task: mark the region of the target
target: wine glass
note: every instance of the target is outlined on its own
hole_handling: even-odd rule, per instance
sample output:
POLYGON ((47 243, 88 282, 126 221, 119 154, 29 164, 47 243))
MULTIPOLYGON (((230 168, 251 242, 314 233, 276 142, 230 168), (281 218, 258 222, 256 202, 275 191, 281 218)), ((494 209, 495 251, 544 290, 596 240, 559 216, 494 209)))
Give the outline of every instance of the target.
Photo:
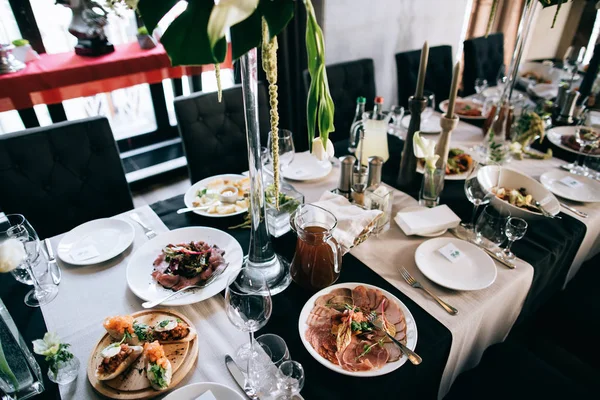
POLYGON ((571 73, 571 79, 570 81, 571 87, 574 80, 579 67, 582 63, 585 55, 586 47, 584 46, 569 46, 563 58, 563 68, 571 73))
MULTIPOLYGON (((490 203, 483 210, 477 220, 475 227, 476 236, 474 240, 476 243, 480 244, 489 249, 496 250, 501 246, 505 239, 505 228, 509 217, 501 215, 490 203)), ((500 255, 502 251, 499 251, 495 254, 500 255)))
POLYGON ((508 81, 508 78, 505 71, 506 69, 504 64, 503 63, 500 67, 496 77, 496 82, 498 90, 499 88, 500 94, 502 94, 505 86, 508 81))
MULTIPOLYGON (((248 332, 250 341, 249 344, 240 348, 237 353, 237 357, 241 360, 247 362, 246 377, 250 376, 250 368, 252 363, 265 352, 257 350, 254 345, 254 332, 265 326, 269 319, 272 311, 272 301, 268 285, 264 276, 261 272, 253 268, 243 267, 237 275, 230 278, 225 293, 225 303, 226 313, 231 323, 238 329, 244 332, 248 332)), ((254 393, 255 389, 249 379, 246 379, 244 389, 249 393, 254 393)))
POLYGON ((508 240, 508 243, 506 247, 503 251, 504 258, 507 260, 511 260, 515 259, 515 255, 511 251, 511 247, 514 242, 515 241, 523 238, 526 232, 528 225, 524 219, 516 217, 510 217, 506 223, 505 234, 508 240))
POLYGON ((391 122, 389 125, 388 133, 398 137, 402 139, 402 133, 403 131, 401 123, 405 111, 403 107, 398 105, 394 105, 390 108, 391 122))
POLYGON ((478 162, 474 160, 473 165, 467 176, 464 185, 464 189, 467 199, 474 205, 470 223, 462 224, 463 228, 467 231, 466 234, 470 239, 475 239, 474 225, 478 209, 481 205, 489 204, 492 194, 484 189, 478 179, 478 174, 483 166, 478 162))
POLYGON ((277 399, 291 400, 295 395, 299 394, 304 385, 305 377, 304 370, 301 364, 295 361, 290 360, 282 363, 279 368, 279 374, 277 386, 279 390, 277 399))
POLYGON ((423 95, 426 100, 426 108, 422 111, 421 116, 421 123, 425 123, 433 114, 435 109, 435 95, 433 92, 425 90, 423 95))
POLYGON ((33 266, 39 258, 40 252, 40 242, 37 233, 23 215, 17 214, 8 214, 0 223, 0 241, 8 239, 15 239, 22 243, 26 254, 23 262, 32 281, 34 287, 25 297, 25 304, 31 307, 39 307, 52 301, 58 295, 58 289, 56 285, 50 284, 41 284, 33 269, 33 266))
POLYGON ((474 87, 477 94, 477 95, 474 100, 475 101, 479 103, 483 103, 484 100, 483 91, 488 88, 488 81, 485 79, 481 78, 477 78, 474 83, 474 87))
MULTIPOLYGON (((295 155, 295 151, 292 132, 288 130, 282 129, 278 129, 279 162, 280 170, 283 170, 289 166, 293 160, 295 155)), ((267 146, 271 160, 273 160, 272 143, 272 135, 270 131, 269 133, 268 142, 267 146)))
POLYGON ((583 126, 578 126, 576 129, 575 140, 579 143, 580 147, 580 153, 584 156, 582 164, 577 166, 573 168, 571 172, 575 173, 575 174, 587 176, 589 174, 589 170, 586 166, 586 161, 589 155, 600 143, 600 132, 589 127, 583 126), (587 154, 586 153, 586 148, 588 149, 587 154))

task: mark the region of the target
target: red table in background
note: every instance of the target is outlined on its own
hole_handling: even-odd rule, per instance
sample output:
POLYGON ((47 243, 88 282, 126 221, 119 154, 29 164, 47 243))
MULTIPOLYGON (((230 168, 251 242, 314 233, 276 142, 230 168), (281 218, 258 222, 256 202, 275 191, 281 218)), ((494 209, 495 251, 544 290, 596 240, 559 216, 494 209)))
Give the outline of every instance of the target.
MULTIPOLYGON (((0 75, 0 112, 4 111, 25 109, 40 104, 56 104, 69 99, 93 95, 144 83, 153 84, 168 78, 180 78, 184 75, 192 76, 214 68, 214 66, 172 67, 162 44, 151 50, 142 50, 136 42, 116 46, 113 53, 97 57, 86 57, 78 56, 74 52, 54 54, 41 54, 39 60, 28 63, 26 68, 16 73, 0 75)), ((221 68, 232 68, 231 51, 221 68)))

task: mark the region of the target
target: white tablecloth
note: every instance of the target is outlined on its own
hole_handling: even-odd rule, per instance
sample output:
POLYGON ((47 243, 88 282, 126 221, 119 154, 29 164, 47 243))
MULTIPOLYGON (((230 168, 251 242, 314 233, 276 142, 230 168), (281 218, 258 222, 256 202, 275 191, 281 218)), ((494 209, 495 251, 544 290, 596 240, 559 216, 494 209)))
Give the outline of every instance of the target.
MULTIPOLYGON (((125 213, 115 217, 133 223, 136 233, 133 245, 118 258, 99 265, 83 267, 66 266, 59 260, 63 273, 59 294, 55 300, 41 308, 48 330, 57 333, 61 339, 71 344, 71 350, 81 363, 78 379, 68 386, 60 386, 61 397, 65 400, 101 399, 105 397, 97 394, 88 382, 86 368, 91 351, 105 332, 102 323, 106 316, 129 314, 143 309, 141 305, 142 301, 128 289, 125 277, 127 263, 131 254, 148 240, 140 226, 129 219, 125 213)), ((229 321, 224 311, 224 299, 220 294, 195 305, 177 307, 177 310, 187 316, 194 324, 198 332, 199 348, 198 360, 192 373, 188 374, 178 386, 182 386, 194 382, 208 381, 222 383, 238 391, 238 386, 231 377, 225 365, 224 358, 225 353, 233 355, 237 347, 248 340, 248 336, 234 328, 229 321)), ((158 233, 169 231, 155 213, 147 205, 135 210, 146 224, 158 233)), ((63 234, 59 235, 51 239, 55 250, 63 234)))

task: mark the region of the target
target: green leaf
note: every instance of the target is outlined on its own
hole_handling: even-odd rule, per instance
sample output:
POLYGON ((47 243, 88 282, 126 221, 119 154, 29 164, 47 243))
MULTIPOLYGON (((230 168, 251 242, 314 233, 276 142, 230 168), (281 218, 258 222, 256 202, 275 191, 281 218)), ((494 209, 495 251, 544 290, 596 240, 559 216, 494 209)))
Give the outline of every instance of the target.
POLYGON ((320 80, 320 76, 324 69, 324 65, 321 65, 314 76, 311 76, 312 78, 308 94, 307 103, 307 125, 309 137, 309 149, 312 149, 312 142, 315 136, 315 129, 317 121, 317 113, 319 104, 320 92, 320 88, 319 84, 320 80))
POLYGON ((180 0, 140 0, 137 7, 139 13, 143 21, 149 32, 151 32, 155 29, 159 22, 174 6, 180 0))
POLYGON ((269 28, 270 39, 278 35, 285 27, 294 16, 294 0, 280 0, 276 1, 268 0, 261 0, 259 7, 260 12, 265 19, 269 28))
POLYGON ((189 2, 186 10, 177 18, 170 25, 162 37, 161 41, 165 48, 171 60, 172 66, 183 65, 200 65, 211 64, 221 62, 225 59, 227 48, 226 38, 220 39, 212 50, 206 29, 211 11, 214 5, 213 0, 195 0, 189 2))
POLYGON ((249 17, 245 20, 231 27, 230 31, 232 50, 232 58, 235 60, 245 54, 251 49, 260 46, 262 37, 261 28, 260 4, 259 8, 249 17))

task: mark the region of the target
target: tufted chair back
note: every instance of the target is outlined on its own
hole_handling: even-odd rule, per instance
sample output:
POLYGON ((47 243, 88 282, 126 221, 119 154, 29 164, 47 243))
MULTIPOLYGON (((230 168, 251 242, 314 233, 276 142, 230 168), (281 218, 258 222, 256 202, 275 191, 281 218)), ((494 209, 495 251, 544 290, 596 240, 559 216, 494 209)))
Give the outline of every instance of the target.
MULTIPOLYGON (((192 184, 204 178, 219 174, 232 173, 240 173, 248 170, 247 142, 243 98, 241 85, 237 85, 222 92, 222 102, 218 103, 217 92, 204 93, 200 92, 186 97, 177 97, 174 102, 178 126, 187 160, 190 177, 192 184)), ((269 105, 266 89, 263 84, 259 82, 258 89, 258 113, 262 144, 266 146, 268 134, 270 130, 269 119, 269 105)))
MULTIPOLYGON (((441 101, 448 99, 451 85, 453 69, 452 60, 452 46, 444 45, 430 48, 424 89, 435 93, 436 109, 441 101)), ((398 93, 398 104, 406 108, 408 105, 408 98, 415 93, 421 54, 421 50, 415 50, 396 54, 397 79, 398 93)))
POLYGON ((57 123, 47 127, 36 128, 0 136, 0 208, 3 212, 23 214, 31 223, 41 238, 49 237, 69 230, 85 222, 98 218, 109 217, 133 208, 132 198, 120 158, 108 120, 104 117, 93 117, 87 119, 57 123))
MULTIPOLYGON (((333 64, 326 67, 327 75, 331 94, 335 107, 334 124, 335 130, 330 137, 333 142, 344 140, 348 139, 350 129, 356 110, 356 101, 357 97, 362 96, 366 98, 366 110, 372 110, 376 91, 374 69, 374 64, 372 59, 361 59, 355 61, 333 64)), ((310 76, 308 70, 303 73, 306 92, 307 94, 310 86, 310 76)))
POLYGON ((487 37, 482 37, 466 40, 464 43, 464 60, 463 83, 463 95, 466 96, 475 93, 474 85, 476 78, 485 78, 490 86, 496 86, 497 76, 500 69, 504 64, 504 37, 502 33, 491 34, 487 37))

